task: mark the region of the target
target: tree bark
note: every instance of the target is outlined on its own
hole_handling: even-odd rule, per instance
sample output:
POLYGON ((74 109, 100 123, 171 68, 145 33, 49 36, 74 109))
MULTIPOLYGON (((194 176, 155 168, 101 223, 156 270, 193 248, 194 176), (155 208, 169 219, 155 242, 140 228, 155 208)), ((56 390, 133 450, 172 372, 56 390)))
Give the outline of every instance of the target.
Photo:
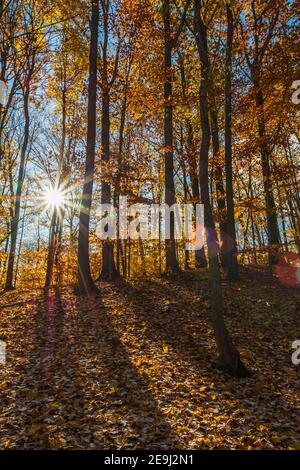
POLYGON ((263 92, 260 85, 260 80, 258 68, 254 67, 252 70, 252 76, 254 87, 258 129, 261 158, 264 192, 266 209, 269 257, 269 264, 271 268, 276 262, 276 254, 280 241, 276 207, 273 189, 273 184, 271 179, 270 158, 270 154, 267 142, 264 108, 264 101, 263 92))
POLYGON ((96 119, 97 78, 97 57, 98 35, 99 11, 99 0, 91 0, 92 14, 90 25, 90 35, 89 77, 88 94, 88 117, 87 140, 85 171, 84 183, 79 221, 78 259, 78 282, 77 289, 79 294, 84 294, 95 291, 96 287, 91 276, 89 252, 89 236, 90 214, 92 199, 95 160, 96 119))
MULTIPOLYGON (((108 183, 107 164, 110 159, 110 90, 112 83, 109 83, 108 76, 108 60, 107 53, 109 38, 109 26, 108 22, 109 18, 109 1, 105 3, 102 3, 103 15, 103 22, 104 36, 102 52, 102 99, 101 122, 101 160, 105 165, 105 180, 102 179, 101 190, 101 204, 112 204, 111 186, 109 182, 108 183)), ((115 278, 118 274, 115 264, 114 257, 114 245, 112 240, 107 239, 102 242, 102 267, 100 277, 101 279, 106 280, 115 278)))
MULTIPOLYGON (((51 219, 49 234, 49 246, 48 251, 45 284, 46 289, 50 287, 52 282, 54 264, 56 255, 59 255, 58 250, 60 243, 63 220, 63 210, 59 214, 60 208, 54 207, 51 219)), ((66 120, 67 116, 66 109, 66 77, 64 74, 64 79, 62 95, 62 133, 60 151, 58 168, 55 187, 61 188, 65 171, 64 157, 65 153, 66 127, 66 120)))
POLYGON ((217 204, 220 220, 219 224, 220 228, 220 247, 221 263, 224 268, 226 265, 226 259, 225 254, 226 246, 225 242, 226 230, 225 216, 226 212, 226 206, 225 202, 226 196, 223 181, 223 171, 220 160, 220 146, 219 131, 217 111, 213 102, 214 98, 215 97, 211 97, 210 110, 211 129, 212 137, 212 142, 214 161, 214 176, 216 187, 216 198, 217 204))
POLYGON ((22 189, 25 175, 26 157, 29 140, 30 123, 29 108, 30 80, 30 75, 26 81, 24 93, 24 115, 25 119, 24 132, 24 137, 21 152, 20 163, 17 182, 17 188, 16 193, 14 213, 11 224, 11 239, 6 278, 5 290, 11 290, 14 288, 13 283, 13 275, 15 258, 17 238, 19 224, 21 205, 22 189))
POLYGON ((204 205, 204 218, 207 237, 212 307, 212 322, 219 355, 217 366, 232 375, 240 377, 248 376, 249 372, 241 361, 239 353, 232 341, 225 324, 223 313, 221 282, 218 260, 218 245, 214 221, 210 202, 208 172, 208 160, 211 134, 209 120, 208 92, 209 84, 209 65, 207 45, 207 32, 206 27, 202 19, 200 11, 201 6, 199 0, 194 0, 194 30, 201 66, 200 97, 200 113, 202 136, 199 166, 201 200, 204 205))
POLYGON ((226 253, 228 273, 228 279, 231 281, 235 281, 239 279, 237 256, 237 249, 236 234, 234 212, 233 184, 232 169, 232 50, 234 26, 233 23, 233 16, 231 8, 228 3, 226 7, 227 19, 227 31, 226 52, 225 75, 225 161, 226 183, 226 203, 227 207, 226 242, 226 253))
MULTIPOLYGON (((102 123, 101 136, 101 144, 102 150, 101 157, 101 161, 107 164, 110 158, 110 99, 109 92, 106 87, 106 85, 103 86, 102 110, 101 123, 102 123)), ((104 280, 112 279, 117 276, 117 272, 114 259, 114 246, 112 240, 104 240, 102 247, 102 268, 100 278, 104 280)), ((105 180, 102 180, 101 189, 101 204, 111 204, 111 184, 105 180)), ((109 177, 106 173, 105 178, 109 177)))
MULTIPOLYGON (((187 153, 187 159, 189 168, 189 172, 191 184, 192 194, 194 206, 196 209, 196 204, 200 204, 200 198, 199 183, 197 167, 197 160, 195 144, 194 139, 194 135, 193 126, 190 118, 188 116, 185 120, 187 135, 187 143, 186 147, 187 153)), ((196 268, 207 267, 207 262, 204 247, 200 249, 195 251, 195 264, 196 268)), ((186 85, 186 78, 183 58, 179 54, 180 62, 179 60, 181 80, 182 90, 184 100, 187 100, 186 85)))
MULTIPOLYGON (((118 208, 118 215, 119 213, 119 197, 121 193, 122 170, 123 152, 123 147, 125 124, 126 120, 127 100, 127 88, 128 84, 126 79, 126 87, 121 109, 119 132, 118 155, 118 162, 117 175, 115 184, 114 201, 115 206, 118 208)), ((118 275, 120 275, 120 259, 122 248, 122 242, 120 238, 120 232, 119 219, 117 222, 117 265, 116 267, 118 275)), ((123 268, 123 275, 125 275, 124 272, 124 265, 123 268)))
MULTIPOLYGON (((170 0, 163 0, 163 7, 164 33, 164 142, 165 184, 165 204, 170 207, 175 203, 174 167, 173 142, 173 117, 172 94, 172 43, 170 21, 170 0)), ((166 272, 172 274, 177 274, 180 270, 176 255, 176 251, 174 233, 175 229, 174 222, 174 215, 171 211, 170 218, 170 238, 165 241, 166 257, 166 272)))

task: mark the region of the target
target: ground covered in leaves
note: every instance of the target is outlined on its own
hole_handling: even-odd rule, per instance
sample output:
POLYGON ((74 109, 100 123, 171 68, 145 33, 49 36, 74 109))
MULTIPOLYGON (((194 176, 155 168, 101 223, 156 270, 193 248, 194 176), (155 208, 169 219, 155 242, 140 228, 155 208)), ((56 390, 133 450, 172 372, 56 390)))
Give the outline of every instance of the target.
POLYGON ((223 280, 226 321, 245 362, 254 372, 253 377, 239 380, 223 374, 212 367, 216 352, 210 321, 210 302, 206 275, 191 272, 176 280, 160 279, 138 279, 101 284, 101 294, 83 298, 76 297, 71 289, 53 290, 46 295, 43 291, 17 291, 0 295, 0 338, 7 343, 7 364, 0 367, 0 449, 239 449, 291 449, 299 447, 299 367, 291 364, 292 342, 300 337, 300 289, 293 289, 244 273, 242 281, 231 285, 223 280))

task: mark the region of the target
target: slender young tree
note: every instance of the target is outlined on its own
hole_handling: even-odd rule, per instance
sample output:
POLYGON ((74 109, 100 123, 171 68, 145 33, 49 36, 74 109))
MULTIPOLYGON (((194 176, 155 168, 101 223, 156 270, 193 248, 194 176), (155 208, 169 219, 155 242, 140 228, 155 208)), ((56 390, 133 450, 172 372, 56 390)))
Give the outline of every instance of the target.
POLYGON ((271 152, 267 134, 265 111, 265 100, 262 83, 262 67, 264 58, 269 45, 274 35, 274 31, 280 14, 280 3, 277 5, 272 2, 268 1, 268 8, 255 0, 251 4, 252 18, 253 22, 252 27, 254 42, 254 47, 252 47, 252 38, 248 40, 248 46, 245 38, 243 21, 239 22, 245 47, 245 57, 249 69, 254 91, 254 95, 256 111, 257 125, 261 158, 261 163, 267 221, 267 228, 269 251, 269 264, 271 268, 276 262, 276 252, 280 243, 280 237, 278 225, 277 212, 271 172, 271 152), (268 19, 268 13, 271 9, 271 15, 268 19))
MULTIPOLYGON (((195 207, 200 201, 199 180, 198 176, 197 165, 197 153, 195 144, 194 139, 194 131, 190 116, 186 112, 185 121, 185 126, 187 135, 186 140, 187 161, 189 168, 189 175, 191 183, 192 195, 195 207)), ((179 60, 178 60, 180 72, 181 84, 183 98, 186 103, 188 99, 187 92, 187 81, 186 77, 185 68, 184 56, 180 53, 178 53, 179 60)), ((207 267, 207 263, 204 246, 200 249, 195 251, 195 262, 196 268, 200 268, 207 267)))
POLYGON ((232 170, 232 53, 233 43, 234 23, 231 3, 229 0, 226 4, 227 30, 225 69, 225 108, 224 112, 225 118, 225 163, 226 185, 227 224, 226 225, 226 253, 228 273, 228 279, 231 281, 235 281, 239 279, 237 256, 237 248, 235 224, 234 213, 233 183, 232 170))
POLYGON ((219 224, 220 230, 220 255, 222 266, 226 265, 225 247, 226 229, 225 223, 226 205, 226 199, 225 190, 223 182, 223 167, 220 161, 220 141, 219 130, 218 115, 216 107, 214 102, 215 98, 211 92, 210 101, 209 105, 210 109, 210 117, 212 140, 212 145, 214 161, 214 169, 213 174, 215 182, 216 192, 216 199, 219 215, 220 220, 219 224))
MULTIPOLYGON (((177 42, 182 30, 186 14, 190 1, 187 1, 177 30, 174 34, 172 33, 171 22, 171 9, 170 0, 163 0, 162 9, 163 13, 164 33, 164 161, 165 167, 164 171, 165 175, 165 204, 170 207, 175 203, 174 165, 173 123, 172 82, 172 51, 177 42)), ((166 272, 173 274, 179 273, 180 270, 176 253, 174 212, 170 213, 170 238, 165 241, 166 257, 166 272)))
POLYGON ((194 0, 194 32, 201 65, 200 96, 200 114, 202 137, 200 152, 199 168, 200 180, 201 200, 204 205, 204 222, 206 231, 209 263, 212 309, 212 320, 216 342, 219 354, 217 366, 222 369, 235 376, 241 377, 248 376, 249 372, 241 361, 239 353, 232 340, 226 327, 224 319, 220 273, 218 259, 218 244, 214 220, 210 201, 208 173, 208 162, 211 134, 209 119, 208 90, 210 85, 208 52, 207 33, 207 28, 203 20, 202 2, 194 0))
MULTIPOLYGON (((36 40, 36 36, 32 33, 32 37, 25 41, 25 52, 23 73, 20 76, 20 86, 22 90, 24 119, 24 133, 20 156, 20 161, 17 180, 17 184, 14 209, 11 225, 11 233, 10 248, 7 269, 5 288, 7 290, 12 290, 14 287, 13 278, 14 280, 14 269, 17 240, 19 226, 23 186, 25 175, 27 157, 27 153, 30 135, 30 121, 29 102, 31 89, 31 85, 36 66, 36 62, 38 49, 36 40)), ((32 31, 36 26, 33 21, 31 15, 30 20, 30 31, 32 31)))
MULTIPOLYGON (((109 76, 109 61, 108 56, 109 34, 109 23, 111 4, 110 0, 101 1, 103 18, 103 36, 101 64, 101 81, 102 97, 101 120, 101 161, 107 166, 110 159, 110 138, 111 114, 110 109, 111 91, 117 76, 119 58, 120 44, 118 41, 113 72, 111 78, 109 76)), ((116 278, 119 274, 115 266, 114 251, 114 243, 110 240, 104 240, 102 247, 102 268, 100 277, 104 280, 116 278)), ((112 199, 111 183, 107 180, 109 175, 105 174, 101 184, 101 204, 112 204, 112 199)))
POLYGON ((99 12, 99 0, 91 0, 91 4, 90 39, 89 72, 88 97, 88 115, 87 140, 85 170, 84 182, 79 220, 78 258, 78 282, 77 289, 79 294, 86 294, 97 290, 92 278, 91 274, 89 252, 89 238, 90 216, 93 188, 95 160, 96 124, 97 77, 98 34, 99 12))
MULTIPOLYGON (((175 202, 174 168, 173 139, 173 117, 172 94, 172 40, 170 18, 170 0, 164 0, 163 5, 164 37, 164 123, 164 152, 165 174, 165 204, 171 207, 175 202)), ((179 266, 176 254, 175 238, 174 237, 174 215, 171 211, 170 218, 170 238, 166 240, 165 244, 166 254, 166 271, 173 273, 179 272, 179 266)))
MULTIPOLYGON (((61 129, 62 127, 58 167, 55 185, 55 189, 62 190, 63 178, 65 171, 65 164, 64 164, 66 136, 67 106, 67 80, 66 57, 62 55, 62 58, 60 66, 61 84, 61 110, 62 118, 61 129)), ((62 229, 64 208, 62 207, 54 207, 52 210, 51 220, 49 234, 49 242, 46 271, 45 288, 49 288, 51 286, 53 274, 53 270, 59 242, 60 234, 62 229)))

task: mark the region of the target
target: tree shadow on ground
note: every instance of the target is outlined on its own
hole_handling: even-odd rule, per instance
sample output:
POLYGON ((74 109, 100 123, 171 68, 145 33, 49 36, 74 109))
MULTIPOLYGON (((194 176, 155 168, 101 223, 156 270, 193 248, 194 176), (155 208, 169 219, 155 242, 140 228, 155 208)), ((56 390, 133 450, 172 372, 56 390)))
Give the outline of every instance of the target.
MULTIPOLYGON (((288 419, 296 424, 293 411, 287 404, 285 394, 278 391, 281 371, 272 370, 270 367, 256 368, 254 376, 249 379, 239 380, 221 373, 210 367, 216 353, 213 343, 213 335, 210 323, 210 308, 206 306, 206 312, 201 310, 201 305, 198 301, 191 309, 196 287, 202 300, 207 301, 208 286, 204 283, 200 286, 199 279, 188 276, 187 283, 183 287, 181 279, 175 279, 161 282, 161 279, 145 278, 133 283, 125 280, 118 280, 113 287, 127 303, 131 302, 130 309, 134 313, 137 324, 147 324, 146 334, 153 343, 158 339, 169 345, 183 357, 186 362, 190 363, 199 374, 203 374, 203 364, 207 369, 204 373, 210 381, 220 383, 218 400, 228 401, 227 384, 230 390, 230 399, 236 401, 240 413, 254 417, 258 423, 269 426, 274 432, 278 432, 278 423, 282 423, 283 416, 288 413, 288 419), (173 299, 172 303, 165 309, 161 302, 160 298, 173 299), (198 331, 193 331, 193 323, 198 331), (190 329, 185 329, 185 325, 190 325, 190 329), (227 394, 222 394, 225 389, 227 394)), ((249 330, 251 324, 247 321, 242 325, 235 316, 233 311, 229 319, 230 328, 238 326, 234 331, 234 335, 240 338, 240 343, 247 339, 247 343, 242 345, 255 356, 259 365, 265 363, 269 358, 265 356, 266 350, 257 349, 257 341, 248 341, 251 336, 255 339, 255 331, 249 330)), ((292 436, 293 430, 289 429, 292 436)))
POLYGON ((106 390, 102 399, 106 405, 106 413, 114 423, 113 429, 108 430, 103 436, 107 447, 116 448, 116 444, 125 448, 174 448, 178 446, 178 440, 166 420, 144 379, 134 365, 112 322, 112 312, 103 306, 100 295, 95 297, 88 312, 79 298, 77 309, 81 324, 80 328, 83 338, 89 336, 90 360, 94 361, 95 365, 101 365, 102 372, 106 378, 106 390), (115 443, 114 435, 119 437, 115 443), (119 418, 123 417, 123 421, 119 418))
MULTIPOLYGON (((199 302, 199 311, 197 312, 190 308, 193 296, 199 287, 199 280, 194 278, 189 277, 190 287, 190 291, 184 291, 179 280, 174 280, 162 283, 159 279, 150 279, 144 278, 134 285, 126 280, 119 280, 114 283, 114 288, 124 299, 126 305, 126 299, 132 303, 132 309, 135 313, 135 319, 139 328, 145 321, 148 327, 145 332, 151 341, 155 342, 158 338, 164 343, 169 345, 197 368, 204 358, 207 360, 207 366, 209 369, 213 361, 215 351, 210 339, 213 334, 207 313, 201 306, 199 302), (162 302, 163 298, 167 302, 162 302)), ((207 299, 207 293, 204 298, 207 299)))
POLYGON ((66 344, 66 328, 72 329, 72 325, 67 326, 61 302, 59 291, 55 289, 50 289, 37 299, 34 339, 33 347, 30 357, 30 362, 21 374, 23 378, 23 384, 16 398, 21 404, 24 400, 24 411, 22 415, 23 423, 22 435, 20 435, 18 447, 26 449, 43 449, 59 447, 63 445, 65 440, 62 436, 68 431, 71 435, 78 433, 78 425, 83 417, 83 394, 77 367, 78 363, 78 356, 75 344, 66 344))
POLYGON ((88 298, 77 298, 65 292, 62 297, 58 290, 52 290, 38 300, 34 347, 29 364, 19 373, 22 378, 22 387, 18 388, 16 400, 24 404, 20 426, 21 431, 16 444, 17 448, 32 449, 62 448, 97 449, 122 448, 165 449, 178 447, 178 441, 142 376, 138 372, 114 328, 111 319, 111 312, 104 307, 100 296, 94 295, 88 298))
POLYGON ((28 333, 32 338, 32 350, 23 352, 30 355, 30 363, 18 365, 17 380, 11 387, 16 394, 15 401, 18 406, 5 405, 8 412, 1 425, 8 436, 14 434, 12 448, 31 449, 65 448, 70 449, 171 449, 182 446, 187 438, 180 435, 180 442, 174 431, 182 417, 190 438, 209 434, 209 423, 194 429, 193 421, 199 422, 199 415, 214 422, 216 416, 224 413, 230 417, 231 432, 236 437, 242 434, 246 439, 253 426, 266 425, 275 435, 280 425, 290 440, 296 420, 294 410, 286 403, 283 391, 287 388, 287 394, 292 392, 288 377, 280 377, 281 370, 272 370, 269 364, 264 365, 266 349, 258 348, 259 341, 251 342, 256 327, 249 331, 249 320, 241 321, 242 315, 230 314, 228 320, 240 321, 237 335, 242 345, 256 355, 256 361, 260 368, 253 378, 240 381, 224 375, 209 367, 216 351, 210 325, 209 300, 206 282, 197 277, 184 280, 139 279, 131 282, 120 280, 113 284, 103 284, 101 294, 82 298, 75 297, 70 289, 50 290, 48 294, 38 297, 35 312, 30 311, 34 319, 28 333), (146 365, 146 373, 134 363, 140 351, 143 355, 143 343, 147 349, 147 354, 164 344, 170 345, 171 354, 154 356, 159 365, 154 375, 146 365), (210 402, 210 393, 206 392, 203 400, 199 393, 200 386, 214 384, 213 391, 218 397, 210 402), (164 368, 175 371, 170 382, 163 380, 168 377, 164 368), (166 409, 172 408, 171 422, 166 409), (182 392, 179 387, 186 382, 186 389, 182 392), (132 335, 123 332, 132 327, 132 335), (129 341, 140 342, 137 347, 129 341))

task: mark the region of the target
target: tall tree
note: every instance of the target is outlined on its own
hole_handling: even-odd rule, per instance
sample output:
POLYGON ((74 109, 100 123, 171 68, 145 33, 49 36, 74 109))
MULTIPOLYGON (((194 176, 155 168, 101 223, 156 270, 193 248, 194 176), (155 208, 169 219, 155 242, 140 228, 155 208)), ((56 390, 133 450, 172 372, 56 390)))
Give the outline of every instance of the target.
MULTIPOLYGON (((116 79, 118 69, 120 45, 118 41, 115 57, 113 72, 110 78, 108 69, 109 65, 108 49, 109 43, 109 22, 112 6, 110 0, 101 0, 103 19, 103 35, 101 63, 101 81, 102 97, 101 120, 101 160, 106 166, 106 171, 103 170, 101 188, 101 204, 108 204, 112 203, 111 185, 107 178, 109 178, 107 168, 110 157, 110 126, 111 122, 110 113, 110 96, 112 87, 116 79)), ((117 276, 118 272, 115 265, 114 254, 114 243, 110 240, 104 240, 102 247, 102 268, 100 277, 103 279, 111 279, 117 276)))
MULTIPOLYGON (((165 173, 165 202, 170 208, 175 202, 174 168, 173 139, 173 115, 172 92, 172 53, 173 41, 171 32, 170 17, 170 0, 164 0, 163 5, 164 35, 164 151, 165 173)), ((166 240, 166 272, 179 272, 179 266, 176 254, 175 238, 174 237, 174 213, 171 211, 170 218, 170 238, 166 240)))
MULTIPOLYGON (((196 204, 200 203, 200 196, 198 172, 197 167, 197 154, 194 136, 194 132, 192 120, 189 112, 184 112, 184 121, 186 132, 186 142, 187 160, 189 168, 189 175, 191 183, 191 188, 194 206, 196 208, 196 204)), ((180 72, 181 84, 182 92, 184 103, 188 103, 187 77, 186 79, 185 66, 184 55, 178 52, 178 61, 180 72)), ((207 263, 204 246, 200 249, 195 251, 195 264, 197 268, 207 267, 207 263)))
MULTIPOLYGON (((65 156, 66 134, 67 114, 67 66, 67 56, 62 45, 60 56, 59 73, 61 93, 60 102, 61 100, 61 113, 62 117, 61 124, 61 139, 59 153, 58 167, 54 189, 58 191, 63 191, 65 183, 64 181, 65 169, 65 164, 64 160, 65 156)), ((51 221, 49 233, 49 242, 47 262, 45 284, 46 289, 50 287, 52 281, 54 264, 61 236, 63 223, 64 207, 53 207, 52 210, 51 221)))
POLYGON ((225 121, 225 162, 226 184, 226 199, 227 211, 226 215, 227 219, 226 230, 226 251, 228 274, 228 279, 232 281, 238 280, 239 276, 238 270, 236 232, 235 228, 234 207, 233 187, 232 166, 232 56, 233 42, 234 24, 231 0, 226 3, 227 30, 226 47, 225 72, 225 107, 224 111, 225 121))
MULTIPOLYGON (((177 30, 173 34, 171 26, 171 9, 170 0, 163 0, 162 9, 163 13, 164 33, 164 143, 165 185, 165 204, 170 207, 175 203, 174 165, 173 121, 172 70, 172 51, 177 42, 182 30, 186 14, 190 1, 187 1, 177 30)), ((172 211, 170 217, 170 238, 165 241, 166 253, 166 272, 173 273, 178 273, 180 270, 176 254, 174 214, 172 211)))
POLYGON ((218 347, 219 357, 217 365, 231 374, 239 377, 248 376, 249 372, 240 359, 240 355, 231 338, 225 324, 223 312, 221 281, 218 259, 218 244, 214 220, 210 201, 208 173, 208 162, 211 134, 209 118, 208 90, 210 86, 209 64, 208 53, 207 28, 203 18, 203 3, 197 0, 194 0, 194 32, 201 65, 200 96, 200 113, 202 136, 200 151, 199 169, 200 179, 201 200, 204 205, 204 219, 207 241, 211 290, 212 312, 212 320, 217 347, 218 347))
POLYGON ((19 81, 22 92, 24 120, 24 128, 23 141, 20 154, 20 162, 18 171, 17 184, 14 206, 14 210, 11 225, 11 233, 10 248, 7 269, 5 288, 7 290, 13 289, 14 269, 17 241, 20 217, 22 193, 26 167, 27 155, 30 133, 30 121, 29 102, 31 90, 32 80, 36 71, 36 66, 37 56, 40 49, 41 41, 36 33, 36 28, 40 27, 43 23, 43 15, 41 14, 39 19, 37 19, 37 13, 34 8, 34 5, 30 3, 23 8, 23 18, 24 29, 22 38, 19 46, 24 47, 24 57, 23 61, 22 72, 19 77, 19 81))
POLYGON ((262 70, 264 58, 269 45, 273 37, 275 28, 280 14, 280 2, 277 6, 274 2, 269 2, 265 5, 255 0, 250 5, 253 37, 246 38, 242 19, 240 23, 241 30, 245 47, 245 57, 249 69, 253 87, 256 110, 257 124, 258 130, 262 172, 265 201, 267 221, 267 226, 269 250, 269 263, 271 267, 277 259, 275 254, 278 249, 280 242, 276 205, 272 180, 270 158, 271 160, 271 153, 267 134, 264 104, 265 100, 262 82, 262 70), (254 47, 251 46, 254 39, 254 47), (268 12, 271 11, 271 16, 268 12))
POLYGON ((90 266, 89 247, 89 238, 90 216, 93 188, 95 161, 96 127, 96 111, 97 89, 97 67, 98 45, 99 4, 99 0, 91 0, 90 42, 89 67, 88 102, 88 118, 86 156, 84 182, 79 220, 78 257, 78 283, 77 287, 80 294, 85 294, 97 290, 92 278, 90 266))

